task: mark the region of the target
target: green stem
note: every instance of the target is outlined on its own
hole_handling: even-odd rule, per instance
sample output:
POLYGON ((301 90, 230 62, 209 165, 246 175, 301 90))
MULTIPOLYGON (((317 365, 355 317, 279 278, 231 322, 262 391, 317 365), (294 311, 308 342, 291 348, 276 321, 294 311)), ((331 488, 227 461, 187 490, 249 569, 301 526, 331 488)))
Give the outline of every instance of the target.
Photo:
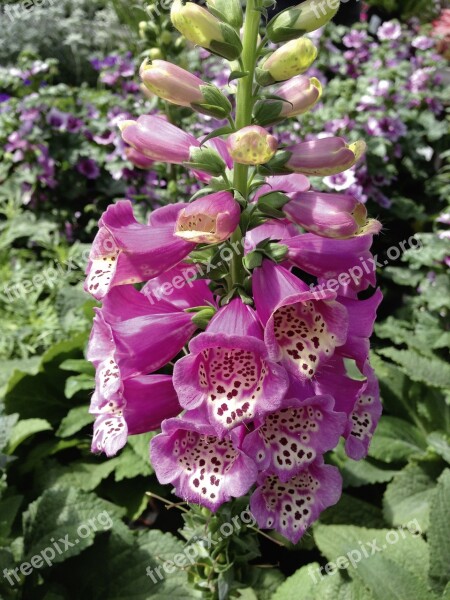
MULTIPOLYGON (((241 58, 243 69, 249 74, 239 80, 236 101, 236 129, 239 130, 251 124, 254 101, 253 89, 256 64, 258 53, 258 39, 261 15, 258 9, 260 0, 247 0, 243 37, 243 50, 241 58)), ((247 201, 248 198, 248 181, 249 167, 245 165, 234 164, 234 186, 247 201)), ((243 282, 245 271, 243 267, 241 254, 236 252, 233 256, 231 263, 231 281, 232 285, 243 282)), ((241 242, 242 231, 239 227, 231 237, 231 242, 241 242)))

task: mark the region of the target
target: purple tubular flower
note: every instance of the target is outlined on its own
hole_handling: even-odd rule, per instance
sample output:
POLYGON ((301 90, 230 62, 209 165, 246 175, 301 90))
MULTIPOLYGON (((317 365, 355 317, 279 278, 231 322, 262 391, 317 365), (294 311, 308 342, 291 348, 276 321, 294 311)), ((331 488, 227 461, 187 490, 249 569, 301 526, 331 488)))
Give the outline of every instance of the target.
POLYGON ((310 78, 300 75, 286 82, 274 90, 274 95, 278 96, 284 100, 280 116, 284 118, 288 118, 303 114, 315 106, 322 94, 322 85, 316 77, 310 78))
POLYGON ((191 147, 199 147, 200 143, 191 135, 185 132, 173 125, 163 118, 158 116, 144 116, 138 117, 137 121, 123 121, 120 125, 123 140, 139 152, 152 160, 174 164, 181 164, 189 161, 191 147))
POLYGON ((350 416, 345 434, 346 441, 345 448, 347 455, 354 460, 361 460, 367 456, 371 440, 380 419, 382 412, 382 407, 380 396, 379 384, 374 371, 367 362, 362 373, 367 376, 367 380, 359 395, 354 408, 350 416))
POLYGON ((211 321, 206 331, 192 340, 189 347, 191 353, 177 362, 174 369, 174 384, 182 406, 188 410, 203 406, 208 414, 209 421, 218 435, 222 436, 237 426, 263 416, 279 407, 288 387, 288 377, 283 367, 270 360, 263 338, 263 332, 256 313, 239 299, 236 299, 219 311, 211 321))
MULTIPOLYGON (((366 290, 370 285, 376 286, 376 271, 374 259, 370 251, 373 239, 373 235, 362 235, 348 239, 332 239, 318 236, 311 233, 307 233, 281 241, 288 247, 288 260, 294 265, 308 273, 329 281, 337 279, 334 289, 347 285, 358 291, 366 290)), ((322 284, 319 288, 324 289, 322 284)))
POLYGON ((337 503, 341 495, 342 487, 342 479, 339 471, 336 467, 324 464, 323 459, 321 457, 298 475, 285 482, 280 481, 276 475, 267 475, 261 474, 258 480, 259 486, 251 497, 250 502, 250 509, 261 529, 275 529, 283 535, 293 543, 297 543, 308 528, 319 516, 324 509, 337 503))
MULTIPOLYGON (((146 281, 161 274, 181 261, 192 251, 195 245, 176 238, 173 234, 174 221, 165 226, 155 227, 139 224, 134 217, 131 203, 127 201, 120 201, 114 205, 110 205, 99 221, 99 229, 90 252, 90 260, 86 271, 87 277, 84 289, 97 299, 101 299, 115 286, 146 281)), ((183 204, 178 206, 179 210, 183 209, 183 204)))
POLYGON ((302 380, 311 380, 320 366, 333 356, 335 349, 346 342, 348 331, 348 314, 346 308, 335 300, 336 294, 328 290, 324 291, 321 299, 317 300, 315 295, 307 285, 286 269, 266 260, 261 267, 254 271, 253 288, 255 302, 258 314, 265 326, 265 342, 271 359, 282 363, 293 377, 302 380))
POLYGON ((256 423, 257 428, 246 436, 242 448, 256 463, 260 471, 277 475, 280 481, 285 482, 296 476, 319 457, 337 445, 346 425, 347 415, 334 411, 334 399, 330 396, 315 396, 302 401, 297 398, 295 386, 289 390, 283 403, 284 408, 272 413, 256 423))
POLYGON ((319 236, 343 239, 369 233, 379 233, 382 226, 377 220, 367 220, 367 208, 350 195, 313 192, 302 192, 290 195, 291 201, 284 206, 283 210, 290 220, 319 236))
POLYGON ((162 433, 153 438, 150 446, 151 460, 160 483, 165 484, 171 483, 175 487, 177 495, 189 502, 199 503, 214 512, 225 502, 234 497, 240 497, 246 494, 257 478, 257 468, 252 459, 239 449, 242 432, 235 430, 223 439, 217 438, 213 428, 205 423, 203 416, 194 411, 190 411, 181 418, 171 419, 162 423, 162 433))
POLYGON ((144 170, 149 169, 153 167, 155 161, 149 158, 140 152, 131 147, 125 148, 125 153, 128 160, 136 167, 144 170))
POLYGON ((276 191, 280 191, 288 194, 308 191, 311 186, 309 179, 303 175, 299 174, 290 174, 292 175, 272 176, 266 178, 265 182, 257 191, 254 198, 255 201, 263 195, 276 191))
POLYGON ((355 165, 361 158, 365 152, 366 148, 366 144, 361 140, 352 144, 347 144, 343 138, 332 137, 328 137, 311 141, 305 142, 286 148, 285 151, 289 157, 285 165, 285 167, 294 172, 314 176, 327 176, 336 174, 345 171, 355 165))
POLYGON ((239 225, 241 212, 240 207, 230 192, 223 191, 208 195, 198 199, 191 203, 181 210, 178 216, 175 227, 175 236, 190 242, 210 244, 214 244, 222 242, 229 238, 239 225))

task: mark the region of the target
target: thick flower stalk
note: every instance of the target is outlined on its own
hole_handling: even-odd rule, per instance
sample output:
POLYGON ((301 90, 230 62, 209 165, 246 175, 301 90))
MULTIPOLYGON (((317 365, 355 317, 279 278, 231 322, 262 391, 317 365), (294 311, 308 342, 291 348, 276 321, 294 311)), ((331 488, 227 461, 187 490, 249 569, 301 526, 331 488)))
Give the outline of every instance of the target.
POLYGON ((166 101, 226 118, 230 123, 209 135, 206 144, 155 115, 121 123, 121 133, 136 163, 167 162, 190 168, 206 187, 192 199, 180 193, 180 202, 151 212, 147 225, 136 221, 131 204, 123 201, 109 207, 100 221, 87 272, 86 289, 104 305, 97 310, 88 355, 98 371, 91 410, 96 417, 93 449, 113 456, 125 443, 128 435, 162 429, 151 441, 151 462, 161 483, 173 486, 180 497, 215 512, 224 502, 250 494, 250 508, 261 529, 275 529, 295 544, 324 509, 340 500, 342 482, 338 467, 327 464, 325 454, 333 450, 343 436, 347 454, 357 461, 366 455, 381 412, 378 385, 369 361, 370 339, 382 293, 376 290, 372 240, 382 227, 368 216, 365 206, 349 195, 314 191, 308 176, 329 176, 344 172, 361 160, 366 144, 323 135, 282 148, 274 131, 263 128, 284 119, 296 118, 314 107, 323 92, 319 80, 304 75, 318 54, 312 42, 302 35, 329 20, 335 11, 329 11, 319 22, 314 19, 312 2, 304 2, 277 17, 267 28, 268 39, 282 46, 268 50, 260 37, 262 0, 247 0, 244 20, 240 2, 208 1, 206 8, 176 0, 172 10, 173 25, 190 41, 239 64, 235 103, 230 102, 225 93, 174 65, 159 60, 141 66, 141 77, 148 89, 166 101), (300 268, 306 281, 293 268, 300 268))

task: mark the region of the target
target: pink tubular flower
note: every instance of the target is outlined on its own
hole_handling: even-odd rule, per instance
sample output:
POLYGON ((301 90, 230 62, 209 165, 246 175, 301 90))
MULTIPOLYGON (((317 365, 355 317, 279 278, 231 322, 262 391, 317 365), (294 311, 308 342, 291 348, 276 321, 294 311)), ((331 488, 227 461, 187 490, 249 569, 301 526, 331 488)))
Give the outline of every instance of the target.
POLYGON ((347 170, 359 162, 366 149, 366 144, 361 140, 352 144, 347 144, 344 139, 335 137, 328 137, 313 141, 305 142, 289 147, 285 149, 288 158, 285 164, 286 168, 294 172, 314 176, 327 176, 337 174, 347 170))
POLYGON ((265 260, 260 268, 256 269, 253 278, 253 290, 257 312, 265 327, 265 342, 271 359, 282 363, 293 377, 302 380, 311 380, 321 366, 334 355, 335 349, 345 343, 348 333, 348 314, 346 308, 335 300, 336 294, 328 290, 324 292, 320 300, 316 299, 315 294, 300 280, 286 269, 269 261, 265 260))
POLYGON ((276 475, 266 475, 262 472, 258 480, 259 486, 251 497, 250 502, 250 509, 261 529, 275 529, 287 538, 293 543, 297 543, 308 528, 319 516, 324 509, 337 503, 341 495, 342 485, 342 479, 339 471, 336 467, 324 464, 323 459, 320 458, 296 476, 285 482, 280 481, 276 475))
MULTIPOLYGON (((84 289, 97 299, 101 299, 115 286, 146 281, 162 273, 183 260, 195 246, 178 238, 173 235, 174 220, 163 226, 153 227, 139 224, 134 217, 131 203, 127 201, 120 201, 114 205, 110 205, 99 221, 99 230, 92 245, 89 263, 86 271, 87 277, 84 289)), ((184 204, 176 205, 175 213, 183 209, 184 204)))
POLYGON ((345 414, 334 411, 334 399, 330 396, 316 396, 303 400, 299 400, 294 389, 292 394, 290 389, 283 403, 283 408, 267 416, 256 423, 257 428, 247 435, 243 443, 243 449, 256 463, 261 472, 277 475, 281 482, 286 482, 298 474, 326 452, 335 448, 344 429, 347 418, 345 414))
POLYGON ((140 76, 147 89, 154 94, 163 99, 174 104, 181 106, 189 107, 193 104, 204 102, 201 86, 205 85, 203 81, 194 75, 174 64, 161 60, 154 60, 150 62, 146 59, 142 64, 140 68, 140 76))
POLYGON ((136 167, 142 169, 149 169, 153 166, 155 161, 149 158, 140 152, 131 147, 125 148, 125 153, 128 160, 136 167))
POLYGON ((243 431, 235 430, 223 439, 217 437, 213 428, 205 423, 203 417, 195 411, 190 411, 181 418, 166 420, 162 426, 162 433, 151 440, 151 459, 159 481, 163 484, 171 483, 180 497, 190 502, 194 502, 205 506, 214 512, 225 502, 234 497, 240 497, 246 494, 257 478, 257 469, 252 459, 247 456, 239 449, 243 431))
POLYGON ((367 220, 367 208, 350 195, 325 193, 309 191, 290 195, 291 201, 284 206, 283 210, 289 219, 317 235, 332 238, 346 238, 369 233, 380 233, 381 225, 377 220, 367 220))
POLYGON ((309 179, 303 175, 299 174, 292 174, 288 175, 266 177, 264 184, 260 187, 258 189, 255 195, 255 201, 263 195, 276 191, 283 192, 287 194, 291 194, 299 192, 305 192, 309 190, 311 186, 309 179))
POLYGON ((187 409, 193 409, 200 406, 205 407, 210 423, 220 437, 232 429, 241 424, 263 416, 279 407, 288 386, 288 378, 285 370, 270 359, 264 342, 262 328, 254 311, 239 299, 235 299, 225 307, 221 309, 211 321, 206 331, 193 339, 189 346, 190 354, 180 359, 176 364, 174 370, 174 384, 182 406, 187 409))
POLYGON ((229 238, 239 225, 241 211, 239 205, 234 199, 233 195, 229 192, 224 191, 215 193, 198 199, 191 203, 181 210, 178 216, 175 227, 175 236, 190 242, 209 244, 214 244, 222 242, 229 238))
POLYGON ((141 116, 135 121, 122 121, 119 126, 122 132, 122 137, 124 141, 146 157, 152 160, 174 164, 181 164, 190 160, 190 147, 199 147, 199 142, 191 135, 183 131, 170 123, 162 117, 153 116, 141 116))
POLYGON ((256 125, 252 125, 244 128, 234 133, 228 138, 227 143, 229 154, 236 163, 247 165, 258 165, 266 163, 274 156, 278 146, 276 138, 268 133, 265 129, 256 125))

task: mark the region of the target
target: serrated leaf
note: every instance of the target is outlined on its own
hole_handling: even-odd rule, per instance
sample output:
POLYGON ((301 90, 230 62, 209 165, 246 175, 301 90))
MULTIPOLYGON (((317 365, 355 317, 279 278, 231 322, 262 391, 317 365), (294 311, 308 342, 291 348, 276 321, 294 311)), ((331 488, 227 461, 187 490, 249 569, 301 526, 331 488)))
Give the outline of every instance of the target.
POLYGON ((424 455, 427 447, 425 435, 417 428, 404 420, 393 417, 385 416, 381 419, 372 441, 369 451, 369 456, 387 463, 406 461, 411 457, 424 455))
POLYGON ((450 366, 445 362, 437 358, 431 359, 420 354, 413 350, 398 350, 394 348, 387 348, 377 351, 382 355, 388 357, 401 366, 410 379, 417 382, 423 382, 432 387, 437 387, 450 388, 450 366))
POLYGON ((28 438, 40 432, 52 430, 52 426, 44 419, 25 419, 17 422, 14 426, 10 434, 8 446, 8 453, 13 454, 17 447, 28 438))
POLYGON ((427 530, 429 522, 430 503, 433 497, 436 484, 434 480, 427 472, 425 468, 415 464, 410 464, 396 475, 392 481, 387 487, 383 500, 383 513, 388 523, 393 526, 399 526, 404 525, 416 519, 424 532, 427 530))
POLYGON ((40 483, 43 487, 68 487, 72 486, 83 491, 88 492, 92 491, 106 478, 112 473, 117 465, 117 459, 113 459, 98 463, 75 461, 70 463, 70 469, 62 465, 51 467, 46 466, 45 471, 41 474, 40 483))
POLYGON ((114 520, 119 520, 124 511, 118 507, 97 497, 93 494, 88 494, 71 487, 56 487, 47 490, 35 501, 29 505, 23 516, 24 546, 24 556, 29 558, 52 546, 51 539, 57 540, 67 538, 73 545, 66 549, 62 543, 62 553, 54 549, 54 557, 51 562, 58 563, 77 555, 92 544, 96 535, 114 524, 114 520), (97 532, 89 521, 96 523, 97 532))
POLYGON ((436 596, 431 590, 427 581, 427 570, 429 563, 428 547, 423 539, 406 531, 368 529, 350 526, 328 526, 319 524, 314 527, 314 537, 319 548, 329 561, 335 562, 338 557, 354 558, 353 564, 348 564, 347 570, 351 578, 359 581, 370 590, 374 600, 411 600, 411 598, 436 600, 436 596))
POLYGON ((450 579, 450 469, 446 469, 442 474, 438 481, 435 494, 431 502, 430 519, 430 524, 428 534, 428 540, 430 548, 430 576, 438 581, 444 586, 450 579))
POLYGON ((442 457, 446 462, 450 464, 450 446, 449 439, 443 433, 439 432, 433 432, 427 437, 427 441, 432 450, 442 457))

